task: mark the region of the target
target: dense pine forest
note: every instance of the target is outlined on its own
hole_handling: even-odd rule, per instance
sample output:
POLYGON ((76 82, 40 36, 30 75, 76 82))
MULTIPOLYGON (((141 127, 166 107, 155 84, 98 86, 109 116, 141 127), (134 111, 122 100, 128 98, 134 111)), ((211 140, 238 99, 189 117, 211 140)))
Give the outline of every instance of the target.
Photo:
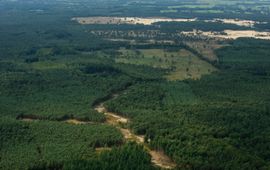
POLYGON ((59 170, 122 170, 189 169, 215 170, 232 169, 253 169, 266 170, 270 168, 270 40, 261 35, 245 38, 232 38, 227 35, 226 30, 241 31, 253 31, 258 34, 269 31, 270 1, 254 0, 247 3, 238 0, 225 2, 208 0, 176 1, 153 0, 149 1, 139 0, 96 1, 88 0, 71 1, 33 0, 2 0, 0 4, 0 169, 59 170), (127 23, 111 24, 82 24, 71 19, 75 17, 90 17, 96 18, 109 17, 140 17, 149 19, 160 17, 152 24, 131 24, 127 23), (232 23, 211 21, 217 18, 237 18, 232 23), (207 37, 202 32, 224 35, 229 38, 207 37), (184 21, 165 22, 160 20, 165 18, 180 19, 184 21), (185 21, 194 17, 195 21, 185 21), (197 35, 189 34, 194 31, 197 35))

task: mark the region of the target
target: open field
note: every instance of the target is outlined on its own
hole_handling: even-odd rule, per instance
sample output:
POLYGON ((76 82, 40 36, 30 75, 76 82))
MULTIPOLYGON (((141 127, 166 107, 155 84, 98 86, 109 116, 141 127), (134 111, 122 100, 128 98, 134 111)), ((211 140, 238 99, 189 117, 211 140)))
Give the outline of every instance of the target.
POLYGON ((137 51, 129 50, 120 50, 121 55, 116 58, 116 62, 121 63, 140 65, 146 65, 157 68, 161 68, 170 70, 166 77, 168 80, 172 80, 195 79, 199 79, 203 75, 209 74, 218 70, 210 64, 200 59, 189 51, 183 49, 178 51, 171 52, 160 49, 148 49, 146 50, 135 50, 137 51))
POLYGON ((216 55, 215 50, 226 46, 226 44, 220 44, 216 41, 212 40, 207 40, 209 41, 189 41, 185 42, 185 44, 199 52, 204 57, 208 60, 211 61, 218 61, 218 57, 216 55))

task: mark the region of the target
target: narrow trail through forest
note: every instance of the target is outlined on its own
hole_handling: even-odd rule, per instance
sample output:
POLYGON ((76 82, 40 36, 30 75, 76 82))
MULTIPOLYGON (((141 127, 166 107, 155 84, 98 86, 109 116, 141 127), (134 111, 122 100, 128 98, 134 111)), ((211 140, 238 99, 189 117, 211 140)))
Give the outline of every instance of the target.
POLYGON ((15 119, 20 120, 26 122, 42 121, 46 121, 59 122, 64 122, 70 124, 78 125, 85 124, 95 124, 92 122, 79 120, 74 118, 72 119, 56 120, 52 120, 44 118, 41 118, 30 115, 31 116, 27 115, 23 115, 25 116, 21 116, 15 119))
MULTIPOLYGON (((144 149, 151 155, 151 161, 154 165, 159 167, 163 169, 172 169, 176 167, 176 165, 168 156, 164 154, 164 152, 151 149, 145 142, 144 140, 145 136, 141 135, 137 135, 133 133, 131 129, 125 128, 125 126, 122 126, 128 124, 130 120, 127 118, 123 117, 116 113, 112 112, 110 112, 106 109, 105 104, 108 101, 116 99, 119 95, 118 94, 114 94, 99 103, 97 103, 93 106, 96 111, 106 116, 106 120, 105 124, 107 124, 115 127, 120 130, 126 141, 133 141, 137 143, 138 144, 143 145, 144 149)), ((61 120, 57 122, 65 122, 71 124, 77 125, 86 124, 90 124, 94 122, 81 121, 76 119, 67 119, 65 120, 61 120)), ((46 120, 47 119, 43 119, 33 116, 21 116, 16 119, 27 122, 29 122, 46 120)), ((102 150, 104 149, 99 149, 102 150)))
POLYGON ((133 141, 144 146, 144 148, 151 156, 151 161, 154 165, 164 169, 172 169, 177 166, 176 165, 170 158, 161 151, 152 150, 144 141, 144 136, 142 135, 138 135, 134 134, 131 130, 120 125, 127 124, 130 120, 127 118, 123 117, 116 113, 108 111, 105 106, 106 101, 112 100, 116 99, 119 95, 118 94, 114 94, 110 98, 95 105, 94 108, 97 112, 105 114, 106 118, 106 123, 111 125, 119 129, 123 135, 127 142, 128 141, 133 141))

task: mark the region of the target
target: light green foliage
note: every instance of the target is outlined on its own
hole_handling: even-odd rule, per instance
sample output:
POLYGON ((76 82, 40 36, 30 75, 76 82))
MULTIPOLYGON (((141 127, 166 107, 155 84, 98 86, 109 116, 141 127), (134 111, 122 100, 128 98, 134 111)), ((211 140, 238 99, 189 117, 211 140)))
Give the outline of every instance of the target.
POLYGON ((184 49, 173 51, 168 51, 161 49, 142 49, 138 50, 120 50, 121 55, 117 56, 115 60, 119 63, 125 63, 139 65, 145 65, 150 66, 156 68, 161 68, 169 70, 165 78, 169 80, 181 80, 189 78, 192 79, 197 79, 206 74, 211 74, 209 73, 213 72, 217 69, 210 64, 200 59, 196 56, 190 52, 184 49))

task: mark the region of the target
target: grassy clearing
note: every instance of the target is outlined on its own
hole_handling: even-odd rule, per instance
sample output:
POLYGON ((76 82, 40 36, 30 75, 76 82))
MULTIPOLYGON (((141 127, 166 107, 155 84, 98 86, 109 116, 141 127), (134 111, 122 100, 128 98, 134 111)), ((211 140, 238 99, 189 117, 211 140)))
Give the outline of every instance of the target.
POLYGON ((174 80, 195 79, 199 79, 202 75, 209 74, 217 69, 215 68, 207 62, 203 61, 189 51, 183 49, 176 51, 167 51, 160 49, 153 49, 131 50, 120 49, 121 55, 116 58, 116 62, 121 63, 140 65, 144 65, 151 66, 155 68, 159 68, 168 69, 168 74, 164 77, 168 80, 174 80))
POLYGON ((172 9, 167 9, 165 10, 160 10, 160 13, 174 13, 178 12, 178 10, 172 9))
POLYGON ((194 49, 204 56, 207 60, 212 61, 217 61, 218 59, 215 53, 215 50, 223 47, 227 45, 222 44, 218 44, 218 42, 216 41, 206 41, 208 42, 202 41, 194 41, 192 42, 186 42, 186 44, 190 47, 194 49))
POLYGON ((35 69, 40 70, 55 69, 63 69, 67 68, 67 65, 65 63, 56 61, 44 61, 40 62, 36 62, 31 64, 32 68, 35 69))

